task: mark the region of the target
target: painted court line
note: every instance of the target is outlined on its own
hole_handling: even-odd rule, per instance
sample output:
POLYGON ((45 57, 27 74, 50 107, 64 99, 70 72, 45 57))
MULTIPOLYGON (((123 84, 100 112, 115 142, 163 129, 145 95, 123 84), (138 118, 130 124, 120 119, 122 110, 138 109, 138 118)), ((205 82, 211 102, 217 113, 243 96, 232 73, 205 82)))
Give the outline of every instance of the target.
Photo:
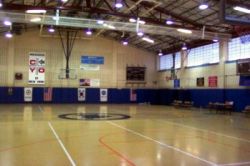
POLYGON ((72 166, 76 166, 76 165, 72 158, 63 144, 61 140, 54 129, 51 123, 49 121, 48 124, 54 135, 62 148, 69 160, 72 166))
POLYGON ((40 106, 40 104, 38 107, 40 112, 43 112, 43 110, 40 106))
POLYGON ((160 121, 164 122, 178 126, 187 128, 200 131, 205 132, 211 133, 217 135, 233 139, 245 142, 250 143, 250 140, 245 139, 232 136, 220 133, 219 133, 212 131, 211 131, 204 129, 197 128, 181 124, 173 122, 160 120, 160 121))
POLYGON ((152 138, 144 135, 140 133, 135 131, 119 125, 115 123, 108 121, 106 122, 112 125, 127 131, 134 134, 135 135, 142 137, 145 139, 155 142, 163 146, 176 151, 186 155, 193 158, 201 161, 214 166, 217 166, 217 164, 207 160, 199 157, 187 152, 183 151, 182 150, 170 145, 163 143, 152 138))
POLYGON ((246 165, 250 165, 250 161, 246 162, 242 162, 236 163, 222 164, 218 165, 219 166, 239 166, 246 165))

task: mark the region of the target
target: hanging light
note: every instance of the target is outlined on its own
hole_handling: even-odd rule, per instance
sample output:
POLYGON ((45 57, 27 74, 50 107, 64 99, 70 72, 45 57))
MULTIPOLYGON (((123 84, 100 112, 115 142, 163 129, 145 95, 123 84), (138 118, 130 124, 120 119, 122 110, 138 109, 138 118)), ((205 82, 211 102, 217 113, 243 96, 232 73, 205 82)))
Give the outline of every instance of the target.
POLYGON ((200 2, 199 8, 200 10, 204 10, 208 8, 208 4, 204 2, 202 2, 201 4, 200 2))
POLYGON ((50 33, 54 33, 55 31, 55 30, 52 25, 48 30, 50 33))
POLYGON ((101 25, 105 23, 104 22, 102 19, 98 19, 97 22, 97 24, 101 25))
POLYGON ((13 23, 7 20, 6 20, 2 23, 7 26, 11 26, 12 24, 13 23))
POLYGON ((116 0, 115 7, 118 8, 118 9, 123 7, 122 0, 116 0))
POLYGON ((7 32, 5 35, 6 38, 12 38, 13 36, 11 32, 7 32))
POLYGON ((191 30, 179 28, 178 27, 177 31, 182 33, 191 34, 193 32, 191 30))
POLYGON ((142 36, 145 34, 141 31, 139 31, 138 30, 137 35, 141 37, 142 36))
POLYGON ((0 1, 0 8, 3 6, 2 1, 0 1))
POLYGON ((89 28, 86 32, 86 35, 90 36, 91 34, 92 36, 92 32, 89 28))
POLYGON ((159 51, 158 55, 161 56, 163 55, 162 50, 159 50, 159 51))
POLYGON ((135 18, 131 18, 130 17, 129 22, 134 23, 137 21, 135 18))
POLYGON ((128 45, 128 41, 127 40, 123 40, 122 43, 125 47, 126 46, 128 45))
POLYGON ((65 3, 69 0, 60 0, 64 3, 65 3))
POLYGON ((175 23, 173 21, 171 17, 172 16, 169 16, 166 21, 167 26, 168 25, 171 25, 175 23))
POLYGON ((184 42, 181 49, 184 50, 182 51, 187 50, 186 42, 185 44, 184 42))
POLYGON ((219 41, 218 38, 214 38, 213 41, 214 42, 218 42, 219 41))

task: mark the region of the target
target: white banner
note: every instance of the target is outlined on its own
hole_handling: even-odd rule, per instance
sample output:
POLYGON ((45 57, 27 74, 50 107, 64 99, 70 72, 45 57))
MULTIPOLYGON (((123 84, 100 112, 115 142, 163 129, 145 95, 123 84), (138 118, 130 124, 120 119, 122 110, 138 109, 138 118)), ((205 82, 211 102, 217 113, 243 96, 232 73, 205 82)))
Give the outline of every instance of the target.
POLYGON ((29 84, 45 84, 45 54, 43 53, 29 53, 29 84))
POLYGON ((100 101, 103 102, 107 102, 108 100, 108 90, 106 89, 100 89, 100 101))
POLYGON ((100 79, 91 79, 90 82, 90 86, 93 87, 99 87, 100 85, 100 79))
POLYGON ((31 102, 32 100, 32 92, 33 94, 32 90, 34 89, 30 88, 24 88, 24 101, 27 102, 31 102))
POLYGON ((81 70, 93 71, 97 71, 100 70, 100 65, 92 64, 81 64, 80 67, 81 70))
POLYGON ((84 88, 78 88, 78 101, 85 101, 86 99, 86 89, 84 88))

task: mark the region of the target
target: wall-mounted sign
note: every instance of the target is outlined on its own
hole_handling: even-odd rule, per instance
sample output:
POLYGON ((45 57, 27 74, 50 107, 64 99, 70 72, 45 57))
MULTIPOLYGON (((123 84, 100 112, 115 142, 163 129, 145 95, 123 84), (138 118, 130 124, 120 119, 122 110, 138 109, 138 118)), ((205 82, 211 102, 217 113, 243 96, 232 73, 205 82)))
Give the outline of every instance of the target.
POLYGON ((218 77, 216 76, 209 76, 208 79, 208 83, 209 87, 217 87, 218 85, 218 77))
POLYGON ((29 84, 44 84, 45 82, 45 54, 43 53, 29 53, 29 84))
POLYGON ((197 83, 197 87, 204 87, 204 77, 199 77, 201 78, 197 78, 196 85, 197 83))

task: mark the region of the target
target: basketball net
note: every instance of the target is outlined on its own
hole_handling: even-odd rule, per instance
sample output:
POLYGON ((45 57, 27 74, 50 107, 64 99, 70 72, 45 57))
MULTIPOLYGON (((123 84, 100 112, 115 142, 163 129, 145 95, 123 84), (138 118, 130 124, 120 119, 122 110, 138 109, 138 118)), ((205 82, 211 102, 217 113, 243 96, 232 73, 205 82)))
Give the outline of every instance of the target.
POLYGON ((242 44, 249 43, 250 43, 250 26, 234 26, 234 29, 237 34, 240 38, 242 44))

